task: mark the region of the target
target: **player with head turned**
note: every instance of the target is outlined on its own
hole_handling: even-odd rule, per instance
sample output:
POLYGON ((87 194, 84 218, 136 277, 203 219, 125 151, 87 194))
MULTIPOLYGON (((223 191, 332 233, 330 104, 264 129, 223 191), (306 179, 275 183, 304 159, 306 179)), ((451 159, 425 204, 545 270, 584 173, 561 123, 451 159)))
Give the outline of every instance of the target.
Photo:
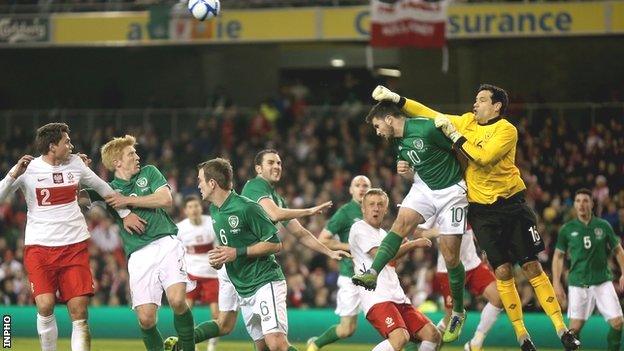
MULTIPOLYGON (((215 319, 218 318, 218 294, 219 288, 218 275, 217 271, 209 263, 208 252, 214 248, 215 242, 215 235, 212 224, 212 218, 208 215, 203 215, 202 199, 196 195, 189 195, 184 198, 184 203, 183 210, 186 218, 177 224, 178 230, 178 239, 180 239, 186 248, 185 260, 188 274, 190 279, 196 282, 196 288, 192 291, 187 293, 186 302, 192 308, 195 303, 204 304, 208 304, 211 312, 211 317, 215 319)), ((208 351, 216 351, 217 338, 213 338, 208 341, 208 351)))
MULTIPOLYGON (((400 284, 393 262, 383 267, 377 276, 377 288, 373 291, 369 291, 361 287, 358 287, 362 306, 367 319, 385 340, 374 347, 372 351, 395 351, 402 350, 409 341, 420 342, 419 351, 436 351, 441 340, 440 332, 426 316, 417 310, 409 301, 400 284)), ((358 221, 351 226, 348 240, 356 267, 370 267, 383 239, 388 234, 380 227, 387 212, 389 199, 386 193, 382 189, 374 188, 367 191, 362 201, 363 220, 358 221)), ((431 246, 431 241, 425 237, 402 243, 392 260, 396 260, 415 248, 431 246)))
MULTIPOLYGON (((90 187, 102 196, 113 194, 114 190, 87 167, 80 157, 71 153, 73 149, 69 127, 63 123, 50 123, 39 128, 36 133, 35 147, 40 156, 36 158, 25 154, 0 183, 0 200, 19 188, 25 196, 27 207, 27 221, 25 235, 24 263, 37 309, 37 327, 42 351, 53 351, 57 349, 58 327, 53 313, 57 291, 60 301, 65 302, 72 322, 71 351, 90 350, 90 336, 87 311, 88 299, 94 292, 93 279, 89 264, 88 242, 89 234, 86 223, 77 201, 79 185, 90 187)), ((142 232, 145 228, 139 217, 125 208, 118 210, 118 216, 123 218, 123 226, 127 231, 142 232)))
MULTIPOLYGON (((336 308, 335 312, 340 318, 339 324, 330 327, 317 337, 309 338, 307 351, 315 351, 327 345, 349 337, 355 332, 357 325, 357 317, 361 309, 359 294, 359 289, 352 283, 350 278, 354 273, 353 260, 343 258, 340 262, 340 275, 338 279, 338 290, 336 298, 336 308)), ((319 240, 332 249, 349 250, 348 237, 352 224, 362 219, 362 212, 361 205, 362 199, 371 186, 370 180, 365 175, 358 175, 352 179, 349 189, 351 200, 339 208, 330 219, 319 236, 319 240)))
POLYGON ((232 295, 223 297, 231 301, 237 301, 240 305, 247 331, 254 342, 257 350, 297 350, 287 341, 288 324, 286 310, 286 301, 287 289, 284 275, 274 256, 282 247, 277 228, 260 205, 232 190, 233 168, 227 160, 216 158, 200 164, 198 174, 199 186, 204 200, 211 203, 210 210, 214 228, 220 245, 210 252, 210 261, 212 265, 223 270, 229 284, 233 289, 228 292, 232 295))
POLYGON ((482 84, 477 91, 472 111, 459 116, 442 114, 416 101, 404 98, 382 86, 378 86, 373 92, 374 99, 395 104, 409 115, 435 119, 435 124, 453 144, 453 148, 467 160, 465 175, 469 205, 468 218, 480 245, 487 254, 488 260, 494 269, 497 280, 497 288, 522 350, 535 350, 534 345, 524 324, 522 306, 513 275, 513 265, 517 263, 532 286, 541 306, 549 317, 565 349, 579 349, 580 341, 566 327, 553 287, 537 258, 537 253, 544 250, 544 244, 537 230, 535 213, 527 206, 524 196, 526 187, 515 164, 516 145, 518 137, 516 128, 504 117, 509 101, 507 92, 502 88, 489 84, 482 84))
POLYGON ((465 319, 465 312, 463 304, 463 294, 465 278, 465 270, 460 258, 460 247, 465 227, 467 202, 465 182, 462 178, 462 169, 452 150, 452 144, 434 125, 432 121, 424 118, 407 118, 406 114, 392 102, 381 101, 372 108, 366 118, 366 122, 371 124, 379 136, 393 140, 397 155, 397 172, 403 177, 412 181, 410 191, 404 199, 389 234, 385 237, 368 272, 353 276, 353 282, 369 289, 374 289, 377 274, 395 255, 403 239, 407 236, 413 234, 418 225, 430 220, 440 229, 439 248, 447 266, 453 303, 452 316, 443 336, 444 342, 451 342, 459 338, 465 319))
MULTIPOLYGON (((241 194, 259 204, 266 213, 269 219, 275 224, 281 223, 287 232, 297 237, 305 246, 339 261, 344 257, 351 257, 348 253, 339 249, 333 251, 323 244, 310 232, 301 225, 297 218, 314 215, 323 212, 331 206, 331 201, 314 207, 302 209, 291 209, 287 208, 285 200, 276 192, 275 185, 281 178, 282 170, 281 160, 276 150, 266 149, 259 152, 255 158, 255 169, 257 176, 247 181, 241 194)), ((229 334, 235 326, 239 304, 233 296, 234 289, 229 278, 224 271, 220 269, 219 274, 220 287, 219 296, 219 318, 199 324, 195 329, 196 340, 200 341, 229 334)), ((168 348, 175 350, 176 337, 167 339, 166 343, 168 348)))
MULTIPOLYGON (((161 304, 163 291, 173 312, 173 322, 180 339, 183 350, 195 350, 195 344, 193 331, 194 323, 192 313, 186 302, 186 292, 194 289, 195 283, 189 280, 184 259, 185 251, 181 241, 177 239, 178 228, 166 211, 173 203, 171 191, 166 179, 154 165, 140 166, 140 158, 135 149, 136 139, 130 135, 113 138, 101 147, 102 162, 108 170, 114 172, 114 179, 109 183, 117 192, 105 197, 106 204, 113 208, 129 207, 147 221, 145 232, 139 236, 124 230, 120 231, 125 253, 128 257, 129 282, 133 309, 135 310, 146 350, 163 350, 163 339, 157 327, 157 312, 161 304)), ((88 192, 92 200, 99 200, 92 192, 88 192)))
MULTIPOLYGON (((579 336, 585 323, 596 307, 608 323, 610 328, 607 334, 607 351, 620 350, 622 334, 623 315, 621 306, 612 281, 613 275, 609 268, 609 256, 614 254, 621 272, 624 272, 624 251, 617 236, 608 222, 593 215, 593 204, 592 194, 589 189, 578 189, 575 194, 574 205, 576 212, 576 218, 563 224, 559 231, 552 266, 554 289, 560 301, 566 301, 566 294, 561 280, 566 252, 571 262, 568 277, 568 316, 570 320, 570 330, 579 336)), ((624 273, 619 278, 619 288, 624 290, 624 273)))

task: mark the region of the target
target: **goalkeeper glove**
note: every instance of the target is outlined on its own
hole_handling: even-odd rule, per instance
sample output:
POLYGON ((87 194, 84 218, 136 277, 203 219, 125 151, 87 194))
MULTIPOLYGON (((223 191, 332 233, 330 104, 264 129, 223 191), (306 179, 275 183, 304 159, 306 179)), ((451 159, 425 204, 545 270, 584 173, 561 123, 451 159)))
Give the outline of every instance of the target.
POLYGON ((449 118, 445 116, 440 116, 435 118, 434 122, 436 127, 440 129, 445 135, 455 143, 458 139, 462 137, 462 134, 459 133, 451 122, 449 118))
POLYGON ((400 95, 391 91, 391 90, 383 86, 379 85, 373 90, 372 95, 373 99, 377 101, 391 101, 395 103, 399 103, 400 99, 400 95))

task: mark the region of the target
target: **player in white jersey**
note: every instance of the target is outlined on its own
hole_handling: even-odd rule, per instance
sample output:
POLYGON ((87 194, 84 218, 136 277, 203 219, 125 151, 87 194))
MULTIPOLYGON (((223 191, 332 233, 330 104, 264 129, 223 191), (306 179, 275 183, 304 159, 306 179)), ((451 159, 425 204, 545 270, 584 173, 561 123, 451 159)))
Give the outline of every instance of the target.
MULTIPOLYGON (((29 155, 23 156, 0 183, 0 201, 19 188, 24 194, 27 205, 27 222, 25 232, 24 262, 37 308, 37 329, 43 351, 55 351, 58 332, 56 321, 53 313, 57 291, 59 295, 59 300, 66 303, 72 322, 71 351, 90 350, 90 335, 87 320, 88 296, 94 295, 93 280, 89 265, 88 242, 89 234, 85 220, 77 201, 79 185, 84 185, 93 189, 103 196, 114 193, 113 189, 86 166, 79 156, 71 154, 73 147, 69 135, 69 127, 62 123, 50 123, 36 130, 35 148, 42 155, 36 158, 29 155)), ((126 209, 118 211, 126 229, 141 233, 144 229, 144 224, 140 218, 126 209)))
MULTIPOLYGON (((466 270, 466 277, 465 281, 466 285, 473 296, 482 296, 486 298, 488 302, 482 311, 479 323, 472 339, 464 344, 464 351, 477 351, 482 350, 483 342, 489 331, 497 320, 498 316, 503 309, 502 301, 496 287, 496 279, 493 273, 487 264, 483 262, 477 253, 472 229, 468 227, 462 238, 460 250, 460 258, 466 270)), ((444 299, 445 311, 445 316, 438 324, 439 330, 445 330, 451 315, 452 303, 447 270, 444 259, 441 254, 438 254, 437 269, 434 280, 434 291, 440 294, 444 299)), ((419 228, 424 236, 430 238, 439 236, 439 231, 435 228, 422 230, 431 226, 431 222, 426 222, 419 228)))
MULTIPOLYGON (((426 316, 414 308, 405 294, 401 286, 392 261, 385 266, 377 276, 377 285, 375 291, 367 291, 363 287, 359 287, 362 308, 368 321, 375 327, 385 340, 374 347, 372 351, 390 351, 401 350, 410 341, 421 341, 419 351, 432 351, 436 350, 441 340, 441 336, 438 330, 426 316)), ((387 233, 380 226, 387 211, 388 205, 388 196, 382 189, 374 188, 368 191, 362 201, 363 220, 354 223, 351 227, 349 235, 349 244, 356 268, 368 268, 372 263, 377 250, 387 233)), ((394 258, 395 259, 418 247, 427 247, 432 245, 428 238, 420 238, 402 244, 394 258)))
MULTIPOLYGON (((207 215, 203 215, 203 210, 200 197, 196 195, 190 195, 184 198, 184 212, 187 218, 177 223, 178 231, 177 235, 184 245, 186 249, 185 261, 188 275, 190 279, 196 281, 196 288, 192 291, 187 293, 186 301, 191 308, 197 300, 200 303, 209 305, 211 312, 211 316, 214 320, 218 318, 218 301, 219 283, 217 270, 210 265, 208 252, 214 248, 215 242, 215 235, 212 223, 212 218, 207 215)), ((215 351, 218 338, 213 338, 208 340, 208 351, 215 351)))

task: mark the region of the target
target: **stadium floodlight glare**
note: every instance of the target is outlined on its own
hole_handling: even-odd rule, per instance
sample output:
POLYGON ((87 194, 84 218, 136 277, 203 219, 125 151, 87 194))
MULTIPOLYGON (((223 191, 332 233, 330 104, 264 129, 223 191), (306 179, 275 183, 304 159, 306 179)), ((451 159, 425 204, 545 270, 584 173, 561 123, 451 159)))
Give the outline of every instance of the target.
POLYGON ((379 75, 393 77, 401 77, 401 71, 397 69, 383 68, 378 68, 375 72, 379 75))
POLYGON ((330 60, 330 63, 332 67, 344 67, 345 65, 345 60, 340 58, 335 58, 330 60))

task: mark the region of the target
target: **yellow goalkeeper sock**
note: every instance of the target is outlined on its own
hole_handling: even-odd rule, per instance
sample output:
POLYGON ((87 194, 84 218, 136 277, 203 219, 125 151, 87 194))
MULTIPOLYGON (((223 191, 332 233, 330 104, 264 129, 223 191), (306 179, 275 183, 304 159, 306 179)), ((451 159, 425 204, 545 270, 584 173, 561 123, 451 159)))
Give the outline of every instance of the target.
POLYGON ((522 304, 517 290, 515 285, 515 281, 512 277, 510 280, 497 280, 496 282, 497 288, 507 314, 509 319, 511 322, 518 340, 522 340, 528 338, 528 332, 524 324, 523 317, 522 304))
POLYGON ((567 328, 564 322, 560 306, 555 294, 552 284, 546 274, 543 271, 540 275, 529 280, 530 284, 532 285, 540 304, 545 312, 550 318, 558 335, 561 335, 567 328))

